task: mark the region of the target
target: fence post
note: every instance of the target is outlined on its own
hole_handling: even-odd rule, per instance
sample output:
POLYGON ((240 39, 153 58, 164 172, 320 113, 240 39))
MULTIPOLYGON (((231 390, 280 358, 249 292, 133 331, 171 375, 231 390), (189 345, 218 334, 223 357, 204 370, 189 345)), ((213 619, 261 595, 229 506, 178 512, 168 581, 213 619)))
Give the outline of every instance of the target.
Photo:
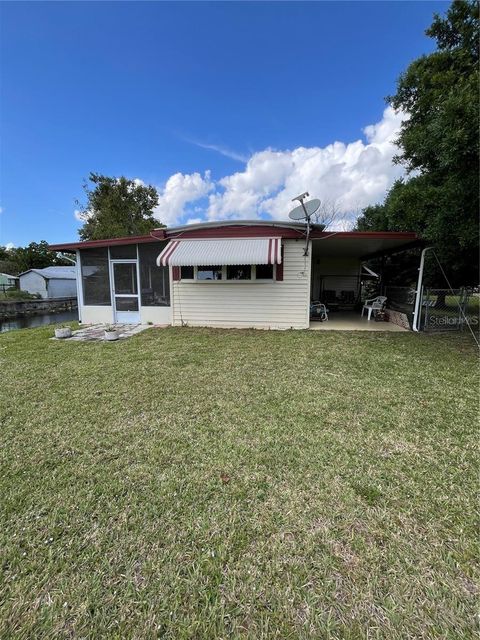
POLYGON ((418 271, 418 278, 417 282, 416 291, 415 305, 413 315, 413 330, 418 332, 419 331, 421 312, 422 309, 420 300, 422 291, 423 283, 423 275, 424 271, 425 255, 428 250, 432 250, 434 247, 426 247, 421 251, 420 265, 418 271))
POLYGON ((430 295, 430 290, 428 289, 426 290, 427 292, 425 296, 425 289, 426 288, 422 287, 421 297, 420 316, 420 323, 421 321, 423 305, 424 298, 426 302, 425 307, 425 311, 424 328, 423 326, 424 331, 427 331, 428 325, 428 315, 430 295))
POLYGON ((464 329, 464 321, 466 310, 466 289, 467 288, 463 287, 460 291, 459 310, 459 328, 462 332, 464 329))

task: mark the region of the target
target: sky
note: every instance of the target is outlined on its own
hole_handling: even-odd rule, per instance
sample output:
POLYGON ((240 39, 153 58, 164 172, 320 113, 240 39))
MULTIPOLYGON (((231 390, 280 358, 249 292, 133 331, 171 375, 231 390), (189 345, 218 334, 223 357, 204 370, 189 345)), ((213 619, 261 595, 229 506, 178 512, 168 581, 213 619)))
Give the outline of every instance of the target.
POLYGON ((396 79, 412 60, 433 50, 434 44, 424 33, 435 12, 445 13, 448 2, 423 2, 0 2, 0 245, 21 246, 33 241, 65 242, 77 239, 79 225, 77 201, 84 202, 83 185, 90 172, 136 179, 155 186, 160 194, 155 216, 167 225, 226 219, 286 219, 294 197, 305 190, 339 212, 335 224, 346 229, 362 207, 382 201, 388 189, 404 170, 391 162, 397 150, 394 143, 405 114, 393 112, 384 99, 395 91, 396 79))

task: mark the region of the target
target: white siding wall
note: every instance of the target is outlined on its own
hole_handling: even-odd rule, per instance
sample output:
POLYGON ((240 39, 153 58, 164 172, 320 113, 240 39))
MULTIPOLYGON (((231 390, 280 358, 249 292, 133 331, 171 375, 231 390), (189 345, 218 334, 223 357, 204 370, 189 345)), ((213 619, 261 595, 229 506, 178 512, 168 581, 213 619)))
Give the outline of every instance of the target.
POLYGON ((42 298, 46 298, 47 296, 46 280, 40 275, 34 272, 30 272, 20 276, 20 289, 28 292, 32 294, 40 294, 42 298))
POLYGON ((171 291, 172 313, 172 323, 177 326, 183 323, 193 326, 203 326, 249 328, 249 327, 270 329, 309 328, 309 316, 311 253, 307 258, 303 256, 304 240, 284 240, 284 280, 270 283, 240 282, 231 283, 223 281, 207 282, 173 282, 171 291))
POLYGON ((149 323, 165 325, 163 324, 171 324, 171 306, 140 306, 140 313, 141 323, 145 324, 149 323))

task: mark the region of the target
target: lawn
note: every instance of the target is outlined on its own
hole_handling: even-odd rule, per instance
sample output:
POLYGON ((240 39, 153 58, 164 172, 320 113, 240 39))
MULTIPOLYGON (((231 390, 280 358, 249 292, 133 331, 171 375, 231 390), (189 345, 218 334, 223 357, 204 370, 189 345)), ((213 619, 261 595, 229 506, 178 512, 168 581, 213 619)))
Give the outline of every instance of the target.
POLYGON ((52 327, 9 332, 0 337, 2 442, 0 466, 2 571, 0 606, 0 638, 247 639, 472 638, 476 637, 476 524, 477 356, 468 336, 417 335, 410 333, 229 331, 185 328, 153 329, 119 343, 68 343, 48 340, 52 327))

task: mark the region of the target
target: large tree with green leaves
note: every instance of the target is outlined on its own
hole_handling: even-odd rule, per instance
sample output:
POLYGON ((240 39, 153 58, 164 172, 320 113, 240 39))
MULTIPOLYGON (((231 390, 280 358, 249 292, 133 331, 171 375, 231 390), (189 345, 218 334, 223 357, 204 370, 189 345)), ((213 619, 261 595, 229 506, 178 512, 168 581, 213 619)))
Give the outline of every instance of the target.
POLYGON ((93 240, 145 234, 157 227, 161 226, 154 218, 153 211, 158 202, 158 193, 153 186, 145 185, 139 181, 131 180, 124 177, 117 178, 91 173, 88 180, 94 185, 92 189, 87 182, 84 187, 87 198, 86 204, 80 205, 80 216, 84 223, 79 232, 81 240, 93 240))
POLYGON ((407 178, 395 182, 383 204, 367 207, 359 218, 357 225, 360 230, 415 230, 433 246, 451 280, 457 284, 476 284, 478 280, 479 147, 478 126, 479 102, 478 90, 479 70, 479 19, 477 2, 465 0, 454 0, 444 17, 436 15, 431 26, 425 33, 436 40, 437 50, 414 61, 398 79, 396 95, 387 98, 393 107, 405 111, 409 117, 403 122, 398 142, 400 150, 396 160, 407 168, 407 178))
POLYGON ((37 242, 31 242, 28 246, 22 247, 7 248, 0 246, 0 271, 16 275, 29 269, 35 268, 39 269, 54 265, 57 266, 64 266, 71 265, 71 262, 65 260, 60 257, 54 252, 50 251, 48 243, 44 240, 37 242))

